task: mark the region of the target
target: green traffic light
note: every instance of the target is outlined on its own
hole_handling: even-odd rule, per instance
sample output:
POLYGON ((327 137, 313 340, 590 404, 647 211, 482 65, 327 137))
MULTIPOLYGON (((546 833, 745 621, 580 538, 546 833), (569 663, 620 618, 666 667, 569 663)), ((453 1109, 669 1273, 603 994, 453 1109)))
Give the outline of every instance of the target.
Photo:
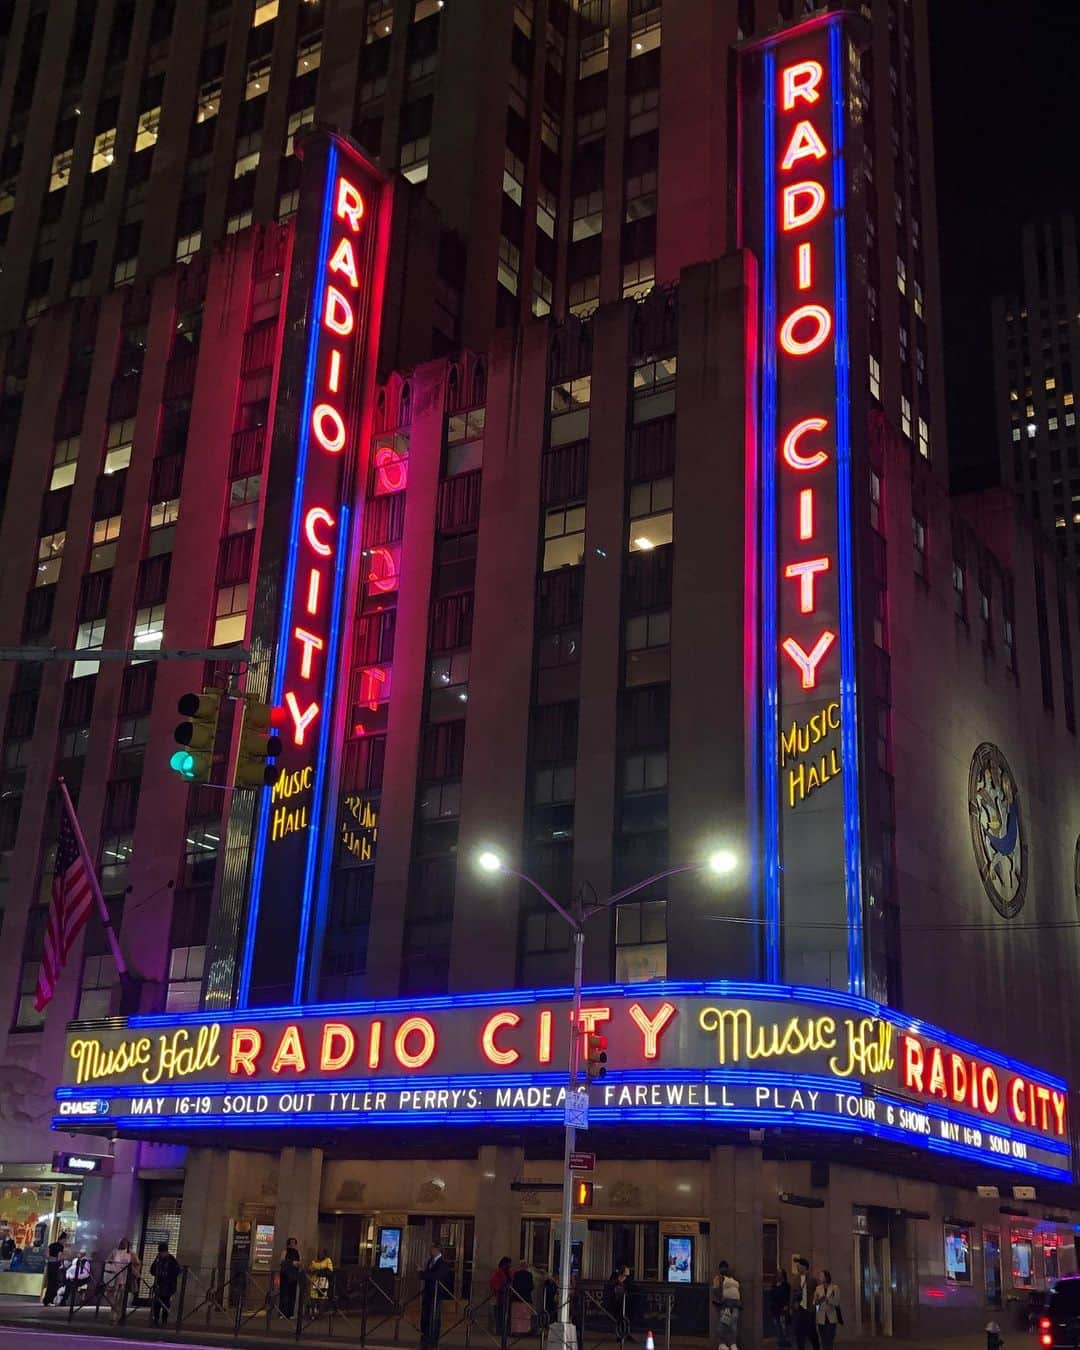
POLYGON ((193 780, 195 776, 195 757, 189 750, 177 750, 170 758, 169 762, 170 768, 186 779, 193 780))

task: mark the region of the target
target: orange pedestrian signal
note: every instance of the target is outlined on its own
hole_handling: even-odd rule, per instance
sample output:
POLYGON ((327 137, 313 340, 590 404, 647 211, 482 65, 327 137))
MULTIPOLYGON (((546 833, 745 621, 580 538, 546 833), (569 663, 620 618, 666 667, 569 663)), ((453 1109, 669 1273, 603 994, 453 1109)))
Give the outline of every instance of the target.
POLYGON ((589 1181, 578 1180, 574 1183, 574 1204, 576 1208, 591 1208, 593 1203, 593 1183, 589 1181))

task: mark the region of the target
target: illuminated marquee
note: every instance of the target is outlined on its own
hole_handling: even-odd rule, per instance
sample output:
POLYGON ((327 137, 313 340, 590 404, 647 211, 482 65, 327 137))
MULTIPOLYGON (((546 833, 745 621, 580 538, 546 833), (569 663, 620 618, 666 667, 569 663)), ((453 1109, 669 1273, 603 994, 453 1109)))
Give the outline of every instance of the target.
MULTIPOLYGON (((1070 1161, 1066 1084, 1050 1076, 859 998, 780 986, 656 983, 586 989, 578 1034, 601 1030, 608 1042, 608 1076, 589 1090, 591 1124, 705 1122, 718 1126, 806 1128, 854 1131, 1037 1175, 1064 1177, 1070 1161)), ((219 1015, 133 1017, 125 1025, 75 1027, 69 1034, 64 1085, 58 1091, 57 1129, 87 1106, 88 1126, 156 1137, 189 1126, 287 1127, 419 1124, 557 1124, 565 1098, 570 1006, 567 990, 536 990, 279 1010, 262 1015, 249 1009, 219 1015)))
POLYGON ((767 975, 864 991, 853 587, 846 216, 847 41, 843 14, 823 14, 742 49, 744 234, 762 256, 761 509, 761 635, 764 748, 763 769, 767 975), (822 747, 813 757, 797 747, 807 731, 822 747), (799 921, 819 924, 811 943, 799 921))
POLYGON ((338 737, 331 734, 339 719, 338 677, 343 634, 350 621, 344 602, 347 581, 353 576, 354 510, 370 396, 384 265, 387 189, 380 175, 343 141, 319 134, 305 145, 304 195, 294 248, 288 312, 292 318, 281 383, 285 392, 276 417, 271 472, 273 482, 275 458, 287 467, 291 501, 288 537, 280 565, 282 574, 271 701, 282 709, 283 773, 261 808, 253 852, 250 908, 239 985, 239 1003, 302 998, 309 978, 318 901, 327 884, 331 837, 336 831, 332 806, 338 737))

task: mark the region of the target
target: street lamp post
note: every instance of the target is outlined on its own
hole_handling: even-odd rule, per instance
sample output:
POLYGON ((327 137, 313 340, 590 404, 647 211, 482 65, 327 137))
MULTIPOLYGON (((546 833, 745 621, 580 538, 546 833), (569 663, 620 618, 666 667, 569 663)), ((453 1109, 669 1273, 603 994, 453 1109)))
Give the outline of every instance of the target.
POLYGON ((482 870, 514 877, 532 888, 562 917, 572 930, 574 950, 573 995, 568 1054, 568 1082, 565 1112, 559 1283, 559 1321, 552 1326, 549 1343, 553 1350, 569 1350, 576 1345, 576 1328, 571 1318, 570 1297, 573 1186, 571 1157, 576 1145, 576 1126, 570 1098, 576 1093, 579 1062, 585 921, 658 882, 684 873, 711 870, 718 874, 731 873, 737 865, 736 855, 728 850, 717 850, 705 861, 666 869, 616 893, 586 910, 580 893, 569 911, 542 886, 528 875, 509 866, 493 851, 483 851, 476 859, 482 870))

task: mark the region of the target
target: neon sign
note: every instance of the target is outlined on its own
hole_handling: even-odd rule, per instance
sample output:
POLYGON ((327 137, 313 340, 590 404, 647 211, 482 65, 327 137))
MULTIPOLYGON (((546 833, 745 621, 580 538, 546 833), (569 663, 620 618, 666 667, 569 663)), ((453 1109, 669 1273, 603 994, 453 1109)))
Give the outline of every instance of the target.
MULTIPOLYGON (((585 990, 579 1035, 603 1027, 610 1053, 609 1074, 591 1090, 590 1123, 718 1124, 847 1130, 1042 1176, 1067 1176, 1070 1158, 1067 1084, 1050 1075, 855 996, 785 986, 659 982, 585 990)), ((288 1128, 410 1123, 552 1125, 566 1099, 565 1064, 570 1026, 570 990, 551 989, 199 1014, 136 1016, 125 1024, 76 1028, 69 1034, 64 1086, 57 1088, 59 1129, 88 1102, 94 1126, 161 1138, 192 1125, 288 1128)))
POLYGON ((761 545, 761 609, 766 947, 766 975, 863 991, 862 899, 853 600, 846 216, 846 40, 842 14, 823 14, 743 49, 744 129, 742 176, 752 186, 752 165, 762 165, 760 195, 747 192, 743 231, 760 245, 763 267, 761 545), (806 729, 817 742, 830 730, 840 733, 814 762, 791 762, 806 729), (800 918, 819 925, 811 938, 782 919, 797 901, 800 918), (830 951, 825 932, 840 934, 830 951))
POLYGON ((386 188, 380 176, 342 140, 316 136, 304 145, 305 187, 314 178, 320 192, 305 195, 295 237, 288 310, 294 348, 286 348, 281 384, 285 406, 278 411, 270 477, 273 484, 275 456, 287 465, 291 499, 288 540, 283 559, 271 700, 283 709, 283 772, 269 801, 263 801, 253 849, 251 897, 238 994, 239 1004, 301 996, 309 975, 317 901, 328 881, 329 853, 324 836, 337 834, 334 822, 323 828, 331 813, 337 759, 331 729, 340 717, 337 683, 342 644, 344 597, 354 549, 355 499, 377 330, 386 224, 386 188), (303 378, 290 379, 290 368, 303 378))

